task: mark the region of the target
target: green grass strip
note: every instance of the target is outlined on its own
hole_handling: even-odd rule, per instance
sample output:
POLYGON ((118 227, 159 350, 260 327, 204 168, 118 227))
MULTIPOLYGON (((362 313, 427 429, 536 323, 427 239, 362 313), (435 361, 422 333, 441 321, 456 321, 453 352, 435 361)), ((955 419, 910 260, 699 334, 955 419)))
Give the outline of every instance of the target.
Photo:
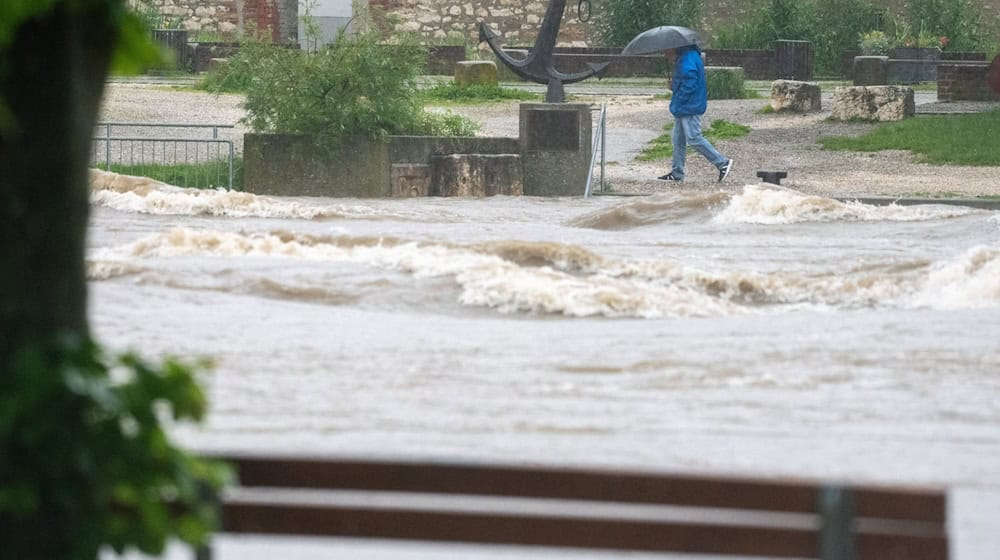
MULTIPOLYGON (((200 164, 136 164, 130 165, 112 164, 110 171, 116 173, 135 176, 146 177, 175 186, 191 188, 228 188, 228 165, 225 161, 200 164)), ((243 162, 240 157, 233 160, 233 190, 241 190, 243 186, 243 162)), ((103 165, 98 168, 104 169, 103 165)))
POLYGON ((831 150, 869 152, 894 149, 912 151, 917 160, 924 163, 979 166, 1000 166, 1000 110, 975 114, 923 116, 885 124, 866 134, 856 138, 840 137, 823 137, 818 140, 823 148, 831 150))
POLYGON ((420 91, 421 98, 426 102, 439 102, 469 104, 501 102, 515 100, 522 101, 542 99, 539 94, 518 89, 484 85, 459 86, 452 83, 447 84, 440 84, 420 91))
MULTIPOLYGON (((673 127, 673 122, 669 122, 664 127, 665 133, 652 140, 649 145, 635 158, 640 161, 653 161, 672 157, 673 151, 671 136, 671 131, 673 127)), ((719 119, 712 122, 708 129, 703 130, 703 136, 710 142, 739 138, 744 136, 750 132, 750 127, 719 119)))

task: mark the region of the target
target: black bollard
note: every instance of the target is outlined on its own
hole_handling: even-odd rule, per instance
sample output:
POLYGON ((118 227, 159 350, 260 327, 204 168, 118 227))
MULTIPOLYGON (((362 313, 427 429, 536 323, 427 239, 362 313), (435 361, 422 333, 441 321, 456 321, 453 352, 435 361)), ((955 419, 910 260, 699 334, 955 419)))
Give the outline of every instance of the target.
POLYGON ((780 180, 787 177, 787 172, 783 171, 777 171, 763 170, 756 173, 757 177, 762 179, 765 182, 777 185, 780 185, 780 180))

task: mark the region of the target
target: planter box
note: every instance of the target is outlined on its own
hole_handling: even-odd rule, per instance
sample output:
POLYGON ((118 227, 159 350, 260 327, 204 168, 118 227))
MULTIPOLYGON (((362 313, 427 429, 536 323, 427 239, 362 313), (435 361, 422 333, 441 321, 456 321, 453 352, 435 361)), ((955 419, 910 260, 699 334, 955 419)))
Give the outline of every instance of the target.
POLYGON ((894 51, 889 71, 889 79, 891 83, 912 84, 937 81, 937 64, 941 57, 941 51, 937 48, 907 48, 897 47, 894 51))

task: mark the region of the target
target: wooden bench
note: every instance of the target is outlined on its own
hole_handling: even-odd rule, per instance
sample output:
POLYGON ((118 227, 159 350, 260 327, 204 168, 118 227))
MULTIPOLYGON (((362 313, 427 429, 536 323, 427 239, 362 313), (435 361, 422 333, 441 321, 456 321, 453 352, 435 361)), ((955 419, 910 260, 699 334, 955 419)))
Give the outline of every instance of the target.
MULTIPOLYGON (((829 485, 806 481, 760 480, 597 469, 572 469, 421 462, 385 462, 357 460, 223 456, 238 472, 239 484, 221 497, 222 533, 348 537, 644 551, 835 560, 946 560, 949 554, 946 526, 946 493, 940 489, 829 485)), ((211 557, 211 549, 202 549, 198 557, 211 557)))

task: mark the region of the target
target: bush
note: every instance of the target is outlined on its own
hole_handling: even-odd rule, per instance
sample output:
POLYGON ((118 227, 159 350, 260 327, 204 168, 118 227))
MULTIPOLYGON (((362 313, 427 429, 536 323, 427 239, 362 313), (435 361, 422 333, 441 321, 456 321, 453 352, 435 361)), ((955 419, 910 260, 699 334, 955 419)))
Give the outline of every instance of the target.
POLYGON ((637 35, 650 28, 662 25, 680 25, 694 28, 699 26, 702 4, 702 0, 600 0, 593 12, 595 28, 605 46, 623 47, 637 35))
POLYGON ((389 135, 436 134, 468 134, 476 125, 458 115, 430 115, 423 110, 417 82, 426 60, 426 49, 407 40, 395 45, 382 45, 376 32, 367 32, 350 39, 343 33, 332 43, 313 53, 272 46, 255 47, 240 55, 228 71, 232 77, 225 82, 245 83, 247 117, 242 120, 257 132, 295 133, 315 136, 323 147, 334 151, 347 136, 378 140, 389 135))
POLYGON ((786 0, 760 0, 759 8, 750 12, 754 14, 743 23, 720 30, 713 44, 721 48, 744 48, 763 49, 772 48, 774 41, 779 39, 806 40, 813 42, 815 70, 818 75, 839 75, 841 71, 841 58, 844 52, 856 50, 859 35, 868 31, 883 29, 889 20, 886 9, 876 6, 869 0, 809 0, 798 2, 786 0))
POLYGON ((20 351, 7 362, 10 366, 0 377, 0 535, 5 557, 23 559, 59 558, 73 560, 94 560, 103 544, 119 552, 134 547, 149 554, 160 554, 169 538, 176 536, 189 543, 203 543, 217 520, 211 497, 229 475, 221 466, 199 460, 174 446, 164 430, 165 421, 201 420, 207 405, 192 367, 170 360, 157 367, 131 354, 109 359, 93 341, 66 337, 57 342, 20 351))
POLYGON ((891 56, 893 52, 894 44, 893 40, 882 31, 878 30, 860 34, 859 45, 862 54, 868 56, 891 56))
POLYGON ((713 40, 713 45, 718 48, 770 49, 776 40, 806 40, 810 34, 811 24, 810 20, 811 8, 810 4, 791 0, 757 0, 755 7, 749 11, 750 17, 741 23, 720 28, 713 40))
POLYGON ((706 83, 708 95, 708 99, 718 100, 719 99, 743 99, 747 97, 746 91, 744 85, 744 73, 742 68, 738 67, 706 67, 706 83))
POLYGON ((286 49, 282 49, 256 40, 248 40, 240 44, 240 48, 235 54, 228 58, 226 64, 206 74, 205 78, 200 81, 199 88, 216 93, 244 93, 249 89, 254 78, 257 74, 259 64, 273 57, 280 57, 286 49))
POLYGON ((907 30, 913 29, 914 33, 907 33, 906 39, 911 39, 915 47, 937 47, 957 51, 969 51, 986 50, 989 46, 988 33, 985 28, 980 11, 967 0, 908 0, 907 5, 906 18, 907 30))

